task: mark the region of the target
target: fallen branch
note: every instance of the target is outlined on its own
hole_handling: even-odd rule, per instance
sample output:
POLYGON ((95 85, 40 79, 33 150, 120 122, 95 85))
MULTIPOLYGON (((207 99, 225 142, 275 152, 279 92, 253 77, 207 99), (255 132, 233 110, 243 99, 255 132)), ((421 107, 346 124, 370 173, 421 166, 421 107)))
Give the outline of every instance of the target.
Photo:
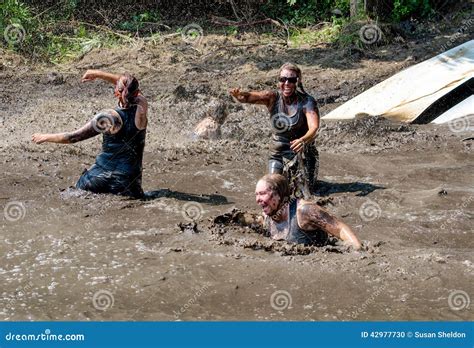
POLYGON ((112 34, 120 37, 128 41, 133 41, 133 39, 128 36, 112 30, 105 26, 97 25, 85 22, 77 22, 77 23, 85 25, 101 30, 112 34))
POLYGON ((227 26, 234 26, 238 27, 251 26, 268 23, 274 24, 280 27, 282 27, 282 25, 277 21, 270 18, 266 18, 266 19, 249 22, 245 22, 239 21, 240 22, 232 21, 228 20, 224 18, 212 16, 211 18, 211 22, 218 25, 227 26))
POLYGON ((279 45, 287 45, 286 41, 285 43, 272 42, 270 43, 255 43, 243 44, 225 45, 221 46, 217 46, 218 49, 225 48, 237 47, 241 47, 262 46, 267 46, 276 44, 279 45))

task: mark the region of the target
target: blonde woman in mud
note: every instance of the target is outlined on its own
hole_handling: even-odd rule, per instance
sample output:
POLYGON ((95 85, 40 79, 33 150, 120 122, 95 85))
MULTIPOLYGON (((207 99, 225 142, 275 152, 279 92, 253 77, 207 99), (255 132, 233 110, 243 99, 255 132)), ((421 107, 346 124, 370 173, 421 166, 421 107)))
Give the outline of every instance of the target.
POLYGON ((327 241, 328 235, 333 236, 343 241, 357 250, 361 248, 360 242, 351 228, 328 212, 323 209, 313 202, 305 201, 301 199, 290 199, 290 192, 287 179, 283 176, 279 174, 267 174, 258 181, 255 192, 257 204, 262 208, 263 215, 249 222, 258 224, 264 227, 269 236, 276 240, 286 240, 287 242, 308 245, 324 245, 327 241))
POLYGON ((95 164, 88 170, 84 172, 76 184, 76 188, 99 193, 111 193, 139 198, 143 196, 143 192, 141 184, 142 178, 142 162, 145 140, 147 121, 147 102, 145 98, 140 92, 138 80, 129 74, 117 75, 96 70, 89 70, 82 76, 82 82, 92 81, 96 79, 101 79, 115 85, 114 94, 118 101, 118 108, 107 110, 97 115, 83 127, 75 131, 71 132, 52 134, 33 134, 32 141, 39 145, 46 142, 65 144, 71 144, 91 138, 101 133, 103 134, 102 152, 97 156, 95 164))
POLYGON ((230 94, 240 102, 265 105, 270 112, 272 124, 272 150, 268 165, 268 172, 282 174, 284 169, 283 158, 290 160, 298 153, 303 152, 305 157, 304 162, 310 191, 314 192, 316 182, 318 162, 318 153, 314 143, 314 139, 319 128, 319 112, 315 99, 304 91, 302 83, 302 74, 299 67, 291 63, 286 63, 280 68, 278 91, 254 91, 244 92, 237 88, 230 90, 230 94))

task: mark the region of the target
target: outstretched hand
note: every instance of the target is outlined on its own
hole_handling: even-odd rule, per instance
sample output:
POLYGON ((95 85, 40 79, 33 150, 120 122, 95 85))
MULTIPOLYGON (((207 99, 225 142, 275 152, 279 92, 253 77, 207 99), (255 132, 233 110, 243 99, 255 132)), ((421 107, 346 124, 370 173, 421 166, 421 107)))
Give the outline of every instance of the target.
POLYGON ((82 77, 81 82, 93 81, 94 80, 97 78, 97 71, 95 70, 87 70, 85 74, 82 77))
POLYGON ((47 141, 49 137, 48 134, 42 134, 36 133, 32 135, 32 141, 37 144, 41 144, 47 141))
POLYGON ((229 91, 230 95, 236 98, 238 98, 240 95, 240 89, 238 88, 234 88, 230 90, 229 91))

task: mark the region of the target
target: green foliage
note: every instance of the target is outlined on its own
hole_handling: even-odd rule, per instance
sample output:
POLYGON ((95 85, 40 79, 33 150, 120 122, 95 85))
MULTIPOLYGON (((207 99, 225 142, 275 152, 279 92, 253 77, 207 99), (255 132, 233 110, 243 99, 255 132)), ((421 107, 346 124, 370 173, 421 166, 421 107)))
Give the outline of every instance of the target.
MULTIPOLYGON (((110 2, 101 2, 100 12, 92 2, 81 0, 64 0, 51 2, 38 0, 25 1, 17 0, 0 0, 0 46, 25 54, 31 57, 45 59, 57 63, 79 56, 95 48, 108 47, 129 41, 129 37, 135 33, 146 34, 148 42, 160 42, 163 38, 158 30, 162 17, 156 7, 148 7, 138 4, 134 8, 134 13, 124 9, 130 8, 126 1, 110 2), (109 27, 100 27, 104 20, 109 27), (125 35, 117 30, 132 32, 125 35), (10 29, 11 35, 5 35, 10 29), (87 24, 78 20, 92 23, 87 24)), ((284 22, 286 26, 285 39, 288 31, 290 42, 295 46, 328 43, 345 46, 352 45, 361 46, 357 23, 357 19, 348 20, 350 0, 270 0, 265 2, 252 13, 249 6, 249 19, 253 15, 257 18, 264 16, 284 22), (342 13, 336 18, 333 11, 337 9, 342 13)), ((393 4, 392 20, 401 21, 411 17, 422 17, 432 14, 438 0, 378 0, 393 4)), ((229 36, 236 36, 242 28, 230 25, 224 28, 225 34, 229 36)), ((358 19, 362 22, 367 22, 367 15, 361 11, 358 19)), ((183 21, 180 27, 190 23, 190 18, 178 17, 183 21)), ((191 30, 187 35, 196 37, 200 34, 191 30)), ((237 4, 245 0, 236 0, 237 4)), ((275 35, 275 32, 267 34, 275 35)))
POLYGON ((73 16, 75 12, 79 7, 79 0, 63 0, 59 2, 58 1, 58 6, 52 8, 52 10, 47 12, 57 19, 63 19, 61 20, 69 19, 73 16))
POLYGON ((0 28, 2 36, 0 39, 3 45, 5 45, 11 49, 18 50, 21 46, 32 42, 32 38, 31 31, 34 26, 35 21, 28 7, 19 1, 17 0, 4 0, 0 4, 0 28), (6 36, 10 39, 7 42, 4 36, 6 36))
POLYGON ((0 25, 3 30, 7 26, 12 23, 25 24, 31 21, 32 17, 30 12, 27 6, 17 0, 3 0, 0 4, 0 25))
POLYGON ((433 10, 429 0, 394 0, 394 7, 392 15, 394 21, 400 21, 408 18, 412 16, 415 17, 424 17, 430 14, 433 10))
POLYGON ((266 3, 262 8, 263 12, 268 16, 272 18, 277 18, 291 25, 302 27, 314 24, 323 21, 330 21, 332 16, 332 10, 339 9, 344 14, 349 13, 350 4, 350 0, 321 0, 317 1, 297 0, 274 0, 266 3))
POLYGON ((326 24, 321 28, 317 30, 312 29, 308 28, 296 29, 291 30, 290 40, 293 46, 300 46, 306 44, 315 45, 313 44, 327 43, 331 44, 337 42, 340 38, 342 31, 348 22, 346 19, 339 19, 333 18, 332 22, 326 24))
POLYGON ((130 31, 137 31, 144 28, 147 23, 155 23, 161 20, 160 14, 156 11, 147 12, 139 13, 133 15, 130 20, 124 21, 118 24, 119 29, 130 31))
POLYGON ((339 9, 343 14, 349 14, 350 12, 350 0, 336 0, 334 6, 335 9, 339 9))
MULTIPOLYGON (((53 63, 60 63, 76 57, 86 53, 94 48, 107 47, 118 43, 118 38, 111 33, 97 32, 90 32, 85 25, 65 22, 56 20, 51 12, 45 15, 42 21, 33 15, 31 9, 23 3, 17 0, 4 0, 0 5, 0 28, 2 36, 0 38, 1 45, 10 49, 37 59, 46 59, 53 63)), ((63 11, 69 9, 71 12, 64 12, 64 18, 67 17, 68 13, 72 13, 77 5, 77 0, 66 0, 62 5, 63 11)))
POLYGON ((88 32, 84 27, 80 26, 77 31, 77 35, 75 37, 71 37, 64 35, 50 35, 48 38, 48 43, 43 51, 52 63, 62 63, 76 58, 85 54, 95 48, 112 47, 120 42, 115 36, 107 34, 94 32, 88 32))
POLYGON ((266 3, 262 8, 263 12, 270 17, 279 19, 291 25, 300 26, 305 26, 316 22, 315 14, 316 6, 315 2, 310 2, 294 0, 274 0, 266 3))
POLYGON ((237 35, 238 31, 238 27, 234 26, 228 26, 225 28, 225 32, 227 36, 233 36, 237 35))

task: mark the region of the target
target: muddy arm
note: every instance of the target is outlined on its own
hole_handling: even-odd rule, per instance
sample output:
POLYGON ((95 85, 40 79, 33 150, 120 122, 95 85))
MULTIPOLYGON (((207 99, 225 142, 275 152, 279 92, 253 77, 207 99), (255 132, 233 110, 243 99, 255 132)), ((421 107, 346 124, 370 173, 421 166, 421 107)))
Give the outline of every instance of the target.
POLYGON ((290 147, 294 152, 299 152, 303 149, 304 145, 312 141, 315 137, 320 125, 320 119, 318 109, 314 104, 308 103, 310 105, 305 105, 305 112, 308 126, 308 130, 305 135, 298 139, 296 139, 290 142, 290 147))
POLYGON ((138 104, 135 119, 135 123, 136 127, 140 130, 145 129, 147 126, 147 120, 148 104, 146 98, 140 93, 136 99, 138 104))
POLYGON ((87 70, 85 74, 83 76, 81 80, 83 82, 92 81, 98 78, 111 83, 116 84, 120 77, 120 75, 113 74, 105 72, 98 70, 87 70))
POLYGON ((32 135, 32 141, 37 144, 41 144, 46 142, 55 143, 66 144, 70 144, 87 139, 99 134, 92 126, 92 121, 91 121, 83 127, 73 132, 60 133, 50 134, 41 134, 37 133, 32 135))
POLYGON ((241 92, 239 88, 235 88, 230 90, 230 94, 241 103, 259 104, 266 105, 269 109, 274 102, 276 98, 275 92, 270 91, 254 91, 246 92, 242 91, 241 92))
POLYGON ((298 215, 298 224, 300 228, 307 231, 311 231, 319 228, 327 233, 336 237, 352 245, 356 250, 361 248, 361 244, 352 229, 347 225, 314 203, 307 202, 309 203, 302 202, 298 207, 297 213, 298 215))
POLYGON ((84 126, 77 130, 72 132, 49 134, 44 134, 36 133, 32 135, 32 141, 37 144, 41 144, 47 142, 65 144, 71 144, 91 138, 101 133, 108 134, 115 134, 122 128, 122 121, 119 115, 114 110, 114 113, 109 115, 100 114, 96 116, 84 126))

